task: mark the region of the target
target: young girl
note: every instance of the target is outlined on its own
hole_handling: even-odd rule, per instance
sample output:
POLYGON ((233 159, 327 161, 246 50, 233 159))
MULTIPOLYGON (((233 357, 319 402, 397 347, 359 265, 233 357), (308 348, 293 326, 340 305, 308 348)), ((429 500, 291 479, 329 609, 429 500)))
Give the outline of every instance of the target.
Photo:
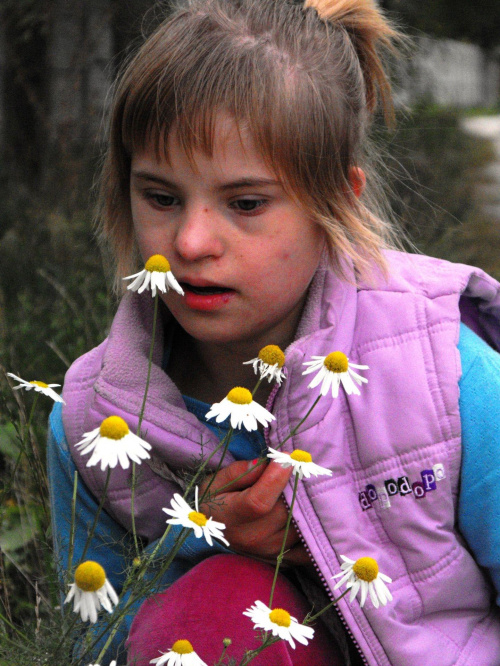
MULTIPOLYGON (((367 135, 378 101, 391 117, 390 89, 380 55, 399 37, 371 0, 307 0, 304 6, 291 0, 191 0, 181 5, 150 37, 125 69, 116 88, 102 186, 102 231, 115 253, 119 280, 155 254, 165 255, 184 295, 173 289, 161 295, 149 391, 140 433, 151 446, 151 458, 137 469, 134 524, 147 553, 153 551, 165 529, 164 512, 183 477, 216 447, 227 426, 205 417, 212 403, 221 401, 233 387, 255 387, 251 361, 266 344, 278 345, 287 353, 282 384, 263 382, 254 397, 276 417, 264 432, 238 430, 210 490, 222 492, 203 511, 224 524, 230 548, 188 537, 152 598, 137 602, 105 659, 142 666, 166 653, 178 638, 189 639, 202 660, 211 665, 220 658, 224 637, 233 639, 226 655, 240 661, 245 649, 258 646, 244 609, 269 595, 275 558, 280 551, 291 493, 290 471, 275 463, 255 464, 295 428, 318 397, 303 364, 341 350, 351 363, 369 366, 361 395, 325 394, 283 450, 303 449, 332 474, 301 481, 274 603, 299 618, 330 603, 342 558, 371 556, 391 579, 392 603, 382 608, 343 600, 315 624, 315 636, 308 646, 278 642, 253 660, 255 664, 332 666, 336 664, 496 666, 500 663, 500 563, 500 355, 500 292, 498 283, 478 269, 395 251, 395 236, 364 191, 367 135)), ((50 464, 55 543, 64 568, 68 561, 71 499, 75 466, 80 477, 73 563, 80 561, 107 476, 74 447, 109 415, 120 415, 135 432, 144 394, 153 321, 152 293, 126 292, 105 342, 74 363, 65 380, 63 412, 57 405, 51 417, 50 464)), ((117 467, 111 472, 105 505, 84 558, 99 561, 119 593, 132 555, 131 472, 117 467)), ((177 532, 173 531, 158 555, 167 553, 177 532)))

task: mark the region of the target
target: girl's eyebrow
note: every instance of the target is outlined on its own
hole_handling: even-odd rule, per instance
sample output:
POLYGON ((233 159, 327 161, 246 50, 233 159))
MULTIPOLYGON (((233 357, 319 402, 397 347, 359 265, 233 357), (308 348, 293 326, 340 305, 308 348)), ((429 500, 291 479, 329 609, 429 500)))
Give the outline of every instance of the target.
MULTIPOLYGON (((244 177, 221 185, 216 189, 223 191, 248 187, 271 186, 282 186, 280 181, 272 178, 260 178, 244 177)), ((176 184, 167 179, 150 172, 140 170, 136 171, 132 170, 132 175, 137 178, 151 181, 170 188, 179 188, 176 184)))
POLYGON ((275 179, 261 178, 242 178, 222 185, 218 188, 222 191, 247 187, 264 186, 268 185, 273 186, 281 186, 281 182, 275 179))
POLYGON ((153 173, 145 171, 139 170, 138 171, 132 170, 131 175, 136 178, 139 179, 151 181, 168 187, 175 187, 174 183, 168 180, 153 173))

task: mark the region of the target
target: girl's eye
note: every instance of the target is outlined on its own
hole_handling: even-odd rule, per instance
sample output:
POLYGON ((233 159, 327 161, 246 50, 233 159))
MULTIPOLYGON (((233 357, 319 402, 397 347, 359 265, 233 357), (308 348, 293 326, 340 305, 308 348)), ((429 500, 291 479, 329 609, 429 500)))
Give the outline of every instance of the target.
POLYGON ((159 193, 148 193, 147 196, 148 199, 158 206, 164 208, 172 207, 178 203, 178 199, 172 195, 159 193))
POLYGON ((266 201, 261 199, 238 199, 231 204, 232 207, 241 212, 253 212, 265 205, 266 201))

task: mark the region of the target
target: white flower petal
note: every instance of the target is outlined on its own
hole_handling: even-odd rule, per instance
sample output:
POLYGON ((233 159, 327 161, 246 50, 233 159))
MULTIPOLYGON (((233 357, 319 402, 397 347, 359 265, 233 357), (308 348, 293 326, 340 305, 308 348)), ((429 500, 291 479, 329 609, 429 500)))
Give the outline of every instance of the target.
POLYGON ((231 428, 238 429, 243 425, 248 431, 252 431, 256 430, 258 426, 257 421, 267 427, 271 421, 275 419, 274 415, 253 400, 249 403, 241 404, 233 402, 226 397, 219 403, 213 403, 206 415, 207 419, 214 418, 218 424, 230 417, 231 428))
POLYGON ((375 561, 376 567, 373 572, 376 576, 370 581, 359 578, 354 569, 356 561, 341 555, 343 562, 341 565, 341 572, 333 576, 332 579, 341 578, 334 587, 334 591, 345 584, 347 589, 350 589, 349 601, 352 602, 360 590, 360 606, 363 607, 369 594, 373 607, 378 608, 380 604, 384 606, 392 599, 392 595, 386 585, 386 582, 393 582, 390 578, 378 570, 378 566, 375 561))
POLYGON ((322 357, 312 356, 313 361, 304 362, 303 365, 308 366, 302 373, 304 376, 313 372, 317 373, 313 379, 308 385, 308 388, 314 388, 321 383, 320 394, 325 396, 328 392, 331 385, 332 397, 337 398, 339 394, 340 385, 342 385, 347 395, 361 395, 356 383, 360 385, 369 381, 358 373, 354 372, 353 367, 359 370, 369 369, 367 365, 351 364, 347 358, 347 372, 334 372, 328 369, 325 364, 326 356, 322 357))
POLYGON ((150 283, 151 279, 151 274, 149 271, 145 271, 144 279, 143 280, 142 284, 137 291, 140 294, 144 292, 146 290, 150 283))
POLYGON ((314 629, 308 626, 302 625, 295 618, 290 616, 290 624, 288 627, 277 624, 271 620, 270 615, 272 610, 260 601, 256 601, 255 605, 243 612, 243 615, 249 617, 254 624, 254 629, 260 628, 266 631, 271 631, 274 636, 278 636, 282 639, 287 641, 294 650, 295 644, 294 639, 305 645, 314 637, 314 629))
POLYGON ((180 295, 184 295, 184 292, 182 288, 175 278, 172 272, 170 270, 166 275, 167 282, 170 287, 176 291, 180 295))
POLYGON ((94 430, 84 434, 83 438, 75 447, 79 450, 81 455, 85 455, 93 450, 93 453, 85 466, 91 467, 100 463, 102 472, 108 467, 112 469, 119 463, 123 469, 128 469, 131 460, 140 465, 141 461, 150 457, 149 451, 152 446, 130 431, 120 439, 112 439, 100 435, 100 427, 94 430))
POLYGON ((324 475, 332 476, 332 471, 326 468, 320 466, 311 461, 310 462, 297 460, 291 457, 291 454, 283 451, 278 451, 270 447, 269 450, 268 457, 285 468, 292 466, 294 470, 294 474, 299 476, 299 480, 304 476, 309 479, 311 475, 317 476, 324 475))
POLYGON ((133 291, 137 291, 139 287, 140 287, 144 280, 146 271, 144 270, 143 270, 133 275, 123 278, 125 280, 135 278, 135 279, 132 283, 127 286, 127 289, 133 291))
POLYGON ((178 525, 192 529, 196 538, 204 537, 209 545, 213 545, 212 537, 220 540, 229 546, 229 542, 224 537, 222 531, 225 527, 224 523, 216 522, 210 516, 204 526, 192 521, 189 516, 193 511, 199 512, 198 505, 197 488, 196 490, 196 506, 194 510, 190 506, 180 495, 176 493, 171 500, 171 509, 163 508, 162 510, 171 517, 166 520, 167 524, 178 525))

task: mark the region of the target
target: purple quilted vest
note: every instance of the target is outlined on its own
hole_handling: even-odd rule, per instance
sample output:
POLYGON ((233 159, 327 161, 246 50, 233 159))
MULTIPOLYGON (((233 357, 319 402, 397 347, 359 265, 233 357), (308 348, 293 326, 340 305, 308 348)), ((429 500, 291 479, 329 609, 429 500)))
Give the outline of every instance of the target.
MULTIPOLYGON (((334 475, 305 481, 300 484, 294 517, 326 586, 332 588, 331 576, 338 572, 341 553, 353 559, 367 555, 377 559, 381 571, 392 577, 393 602, 381 609, 342 600, 338 607, 353 638, 369 664, 403 666, 500 665, 500 614, 493 602, 492 590, 454 527, 461 457, 458 386, 461 370, 457 347, 460 316, 494 346, 500 348, 500 285, 478 269, 420 256, 389 252, 390 280, 375 287, 341 282, 324 264, 315 275, 295 341, 286 352, 287 379, 275 395, 273 409, 276 419, 266 436, 274 448, 309 409, 318 393, 306 387, 312 377, 302 375, 304 360, 340 349, 354 362, 369 365, 360 396, 324 397, 286 449, 299 448, 310 451, 315 462, 331 469, 334 475)), ((110 414, 122 415, 133 429, 136 425, 144 388, 152 318, 152 300, 149 295, 126 294, 119 308, 107 341, 74 363, 65 378, 63 419, 66 435, 71 447, 110 414)), ((165 460, 173 470, 191 464, 202 446, 207 453, 218 443, 210 431, 185 409, 181 394, 161 369, 163 342, 159 325, 149 397, 142 429, 154 450, 153 467, 158 470, 165 460)), ((148 540, 160 536, 165 526, 162 510, 177 487, 144 464, 140 468, 136 499, 138 531, 148 540)), ((117 469, 112 473, 107 509, 123 526, 130 528, 129 473, 117 469)), ((98 468, 85 468, 85 460, 76 452, 72 455, 83 478, 93 492, 98 495, 106 477, 98 468)), ((291 500, 291 486, 284 495, 291 500)))

